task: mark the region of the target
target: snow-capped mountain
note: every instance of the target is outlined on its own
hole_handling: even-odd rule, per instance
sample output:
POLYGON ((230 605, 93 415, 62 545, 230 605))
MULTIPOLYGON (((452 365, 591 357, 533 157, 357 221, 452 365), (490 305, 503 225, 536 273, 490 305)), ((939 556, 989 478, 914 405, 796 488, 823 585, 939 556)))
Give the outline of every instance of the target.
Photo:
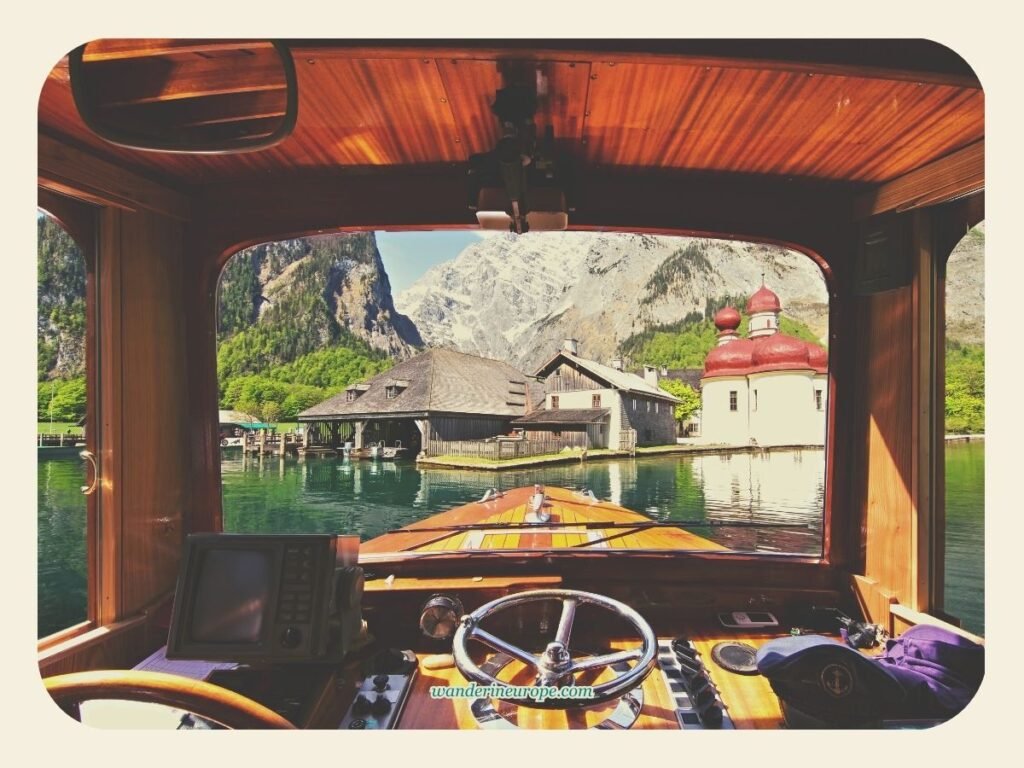
POLYGON ((785 313, 808 324, 823 339, 827 333, 827 293, 821 272, 807 256, 773 246, 702 239, 611 233, 562 233, 492 236, 466 247, 455 259, 436 266, 395 298, 395 307, 413 320, 427 346, 450 346, 461 351, 507 360, 523 370, 531 370, 551 355, 568 336, 581 340, 581 356, 608 361, 624 339, 653 325, 676 322, 693 312, 704 312, 707 300, 727 295, 750 295, 764 280, 781 298, 785 313))

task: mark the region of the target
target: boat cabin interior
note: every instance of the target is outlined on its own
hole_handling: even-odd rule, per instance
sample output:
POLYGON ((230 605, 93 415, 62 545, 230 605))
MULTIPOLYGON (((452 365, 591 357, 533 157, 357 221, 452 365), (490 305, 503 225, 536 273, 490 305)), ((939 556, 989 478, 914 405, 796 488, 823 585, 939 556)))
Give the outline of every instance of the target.
POLYGON ((927 627, 978 644, 944 611, 944 283, 946 258, 965 232, 984 218, 984 95, 973 70, 950 49, 928 41, 690 40, 390 41, 108 40, 91 42, 56 63, 42 87, 38 116, 38 206, 60 222, 80 246, 87 263, 88 620, 38 641, 38 668, 54 701, 78 718, 91 698, 158 702, 190 713, 178 725, 317 729, 722 728, 936 724, 951 715, 932 708, 885 712, 877 698, 899 675, 874 679, 886 643, 859 652, 841 638, 867 628, 897 641, 927 627), (525 232, 560 230, 686 235, 780 245, 806 255, 824 275, 829 301, 825 490, 820 553, 791 555, 727 548, 679 527, 647 525, 642 516, 576 489, 526 487, 493 495, 369 541, 342 535, 262 536, 223 533, 215 299, 221 270, 233 253, 253 244, 320 233, 475 229, 525 232), (787 638, 817 677, 805 692, 770 674, 765 644, 787 638), (801 633, 809 630, 827 637, 827 654, 801 633))

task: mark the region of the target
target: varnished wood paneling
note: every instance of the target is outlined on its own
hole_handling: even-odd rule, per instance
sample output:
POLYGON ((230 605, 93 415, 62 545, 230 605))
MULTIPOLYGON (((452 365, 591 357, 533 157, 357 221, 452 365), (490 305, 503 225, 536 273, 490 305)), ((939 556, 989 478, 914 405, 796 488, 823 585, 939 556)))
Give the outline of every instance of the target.
POLYGON ((726 551, 725 547, 681 528, 643 528, 651 519, 607 502, 591 502, 565 489, 549 487, 545 492, 551 527, 533 529, 526 521, 530 499, 534 492, 532 486, 509 490, 496 500, 468 504, 411 524, 397 532, 389 533, 365 543, 362 548, 363 553, 398 551, 432 552, 452 550, 549 549, 590 548, 594 552, 602 548, 629 549, 708 550, 726 551), (473 546, 465 531, 446 532, 437 528, 466 525, 480 525, 484 536, 473 546), (588 545, 588 532, 602 540, 588 545), (596 527, 602 523, 628 526, 608 528, 596 527))
MULTIPOLYGON (((491 108, 497 91, 503 85, 499 62, 495 60, 478 60, 440 57, 436 59, 444 84, 446 95, 454 115, 459 137, 467 154, 491 151, 500 137, 499 123, 491 108)), ((552 126, 556 140, 564 144, 576 144, 582 138, 590 65, 584 62, 549 61, 541 63, 540 70, 547 81, 548 95, 538 99, 538 109, 535 119, 539 130, 548 125, 552 126)))
POLYGON ((187 199, 175 191, 98 157, 41 133, 39 137, 39 185, 45 189, 99 205, 111 205, 127 210, 148 209, 183 220, 189 218, 190 210, 187 199))
POLYGON ((458 133, 438 69, 432 59, 342 60, 300 56, 297 57, 300 97, 299 122, 293 135, 281 148, 282 156, 300 166, 355 165, 359 166, 404 165, 466 160, 466 151, 455 142, 458 133))
POLYGON ((120 216, 122 349, 121 385, 123 414, 121 455, 113 459, 120 462, 122 519, 121 582, 121 615, 128 615, 174 587, 183 537, 182 513, 190 504, 191 485, 185 419, 188 405, 184 294, 182 277, 183 227, 177 222, 145 211, 120 216))
MULTIPOLYGON (((455 667, 436 670, 427 670, 421 666, 413 685, 398 725, 402 729, 476 729, 480 727, 470 711, 470 699, 435 699, 429 695, 431 686, 464 686, 469 684, 455 667)), ((499 711, 508 713, 517 718, 523 729, 563 730, 579 730, 593 726, 607 717, 616 702, 612 702, 581 711, 542 710, 498 703, 499 711)), ((655 669, 643 683, 644 707, 639 718, 633 726, 634 730, 679 730, 670 695, 659 672, 655 669)), ((532 685, 533 673, 518 662, 512 662, 498 674, 502 680, 514 685, 532 685)), ((605 681, 605 675, 613 674, 606 671, 600 677, 579 681, 580 685, 594 685, 605 681)), ((614 641, 608 644, 613 649, 635 647, 636 643, 625 643, 614 641)))
POLYGON ((120 606, 123 500, 122 486, 123 468, 123 424, 125 420, 122 369, 123 355, 121 222, 126 213, 118 208, 106 207, 100 211, 97 255, 99 271, 97 315, 98 335, 102 342, 99 348, 99 399, 100 441, 98 453, 101 478, 98 489, 100 515, 99 520, 98 583, 89 587, 99 595, 96 620, 99 625, 109 624, 122 616, 120 606))
POLYGON ((500 129, 489 109, 500 81, 497 62, 529 59, 547 75, 549 92, 541 101, 537 125, 552 124, 562 148, 591 166, 705 171, 878 183, 891 180, 984 138, 983 95, 973 80, 882 70, 792 62, 660 54, 612 56, 602 51, 585 55, 585 46, 566 44, 566 55, 549 49, 542 58, 519 47, 449 47, 421 51, 397 43, 356 49, 297 44, 292 50, 299 78, 299 119, 293 135, 281 144, 262 152, 215 156, 154 154, 111 147, 87 131, 73 110, 65 71, 58 66, 47 80, 40 104, 40 124, 132 165, 193 183, 264 177, 267 173, 290 174, 299 169, 331 170, 347 166, 420 165, 443 162, 465 162, 470 153, 491 149, 500 129))
POLYGON ((858 417, 860 421, 860 435, 855 443, 862 453, 857 480, 862 514, 863 573, 902 602, 911 602, 915 589, 913 568, 916 558, 914 538, 915 512, 913 497, 914 445, 912 381, 913 377, 913 330, 912 289, 907 287, 861 299, 859 333, 857 340, 857 358, 864 371, 858 379, 858 417))
POLYGON ((982 94, 950 87, 730 68, 594 63, 588 106, 586 159, 599 164, 787 175, 855 181, 885 181, 974 141, 983 134, 982 94))
POLYGON ((903 211, 926 206, 939 199, 949 199, 977 192, 984 187, 984 142, 977 142, 947 156, 895 179, 864 194, 856 202, 855 214, 859 219, 891 210, 903 211))
POLYGON ((50 646, 38 655, 38 664, 41 677, 89 670, 129 668, 153 650, 157 635, 145 616, 139 615, 127 620, 94 629, 65 642, 50 646))
POLYGON ((729 716, 737 729, 778 729, 783 727, 783 718, 779 701, 767 679, 760 675, 740 675, 719 667, 712 659, 711 650, 719 642, 738 640, 757 648, 778 637, 779 633, 746 633, 720 629, 699 632, 691 639, 702 658, 704 664, 728 711, 729 716))

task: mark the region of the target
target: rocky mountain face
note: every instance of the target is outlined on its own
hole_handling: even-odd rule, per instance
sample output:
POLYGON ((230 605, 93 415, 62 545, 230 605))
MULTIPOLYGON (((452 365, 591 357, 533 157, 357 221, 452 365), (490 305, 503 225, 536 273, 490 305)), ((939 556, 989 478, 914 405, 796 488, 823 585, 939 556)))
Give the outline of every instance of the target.
MULTIPOLYGON (((764 282, 780 296, 785 314, 806 324, 826 344, 828 329, 828 299, 824 279, 815 264, 803 254, 770 245, 715 240, 612 233, 565 233, 492 236, 468 247, 452 260, 436 266, 396 298, 396 305, 413 320, 427 344, 503 359, 528 371, 541 364, 569 337, 582 341, 581 355, 606 361, 615 356, 621 343, 633 334, 653 326, 677 322, 694 312, 703 312, 709 299, 731 296, 748 296, 764 282)), ((965 237, 950 259, 948 278, 948 336, 955 341, 982 342, 984 330, 984 228, 983 224, 965 237)))
POLYGON ((393 357, 404 358, 414 353, 423 343, 414 323, 395 309, 389 281, 372 233, 356 233, 342 236, 312 237, 264 244, 247 249, 234 256, 222 275, 219 297, 219 332, 222 339, 256 326, 276 331, 283 347, 280 357, 285 361, 330 345, 341 336, 350 335, 393 357))
POLYGON ((983 222, 966 234, 951 254, 947 263, 946 296, 946 331, 947 339, 964 343, 984 344, 984 262, 985 226, 983 222))
POLYGON ((47 216, 37 216, 37 300, 38 380, 63 379, 83 375, 85 370, 84 350, 85 342, 85 283, 86 275, 84 259, 76 244, 58 223, 47 216))
POLYGON ((703 312, 708 299, 729 295, 750 295, 764 281, 781 296, 786 314, 804 322, 824 339, 827 334, 827 297, 824 280, 816 266, 803 255, 772 246, 701 239, 610 233, 540 233, 493 236, 466 248, 454 260, 436 266, 395 299, 398 307, 412 318, 426 343, 506 360, 526 371, 536 368, 570 337, 581 340, 581 355, 606 362, 616 355, 620 343, 631 335, 652 326, 676 322, 693 312, 703 312))

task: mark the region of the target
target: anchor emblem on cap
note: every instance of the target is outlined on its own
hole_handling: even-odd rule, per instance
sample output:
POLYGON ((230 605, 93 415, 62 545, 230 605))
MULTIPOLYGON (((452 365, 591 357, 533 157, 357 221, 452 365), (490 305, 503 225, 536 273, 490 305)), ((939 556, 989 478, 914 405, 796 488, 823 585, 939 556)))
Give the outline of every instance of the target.
POLYGON ((853 679, 851 673, 845 666, 837 664, 830 664, 823 669, 820 678, 822 686, 828 693, 837 698, 845 697, 853 690, 853 679))

